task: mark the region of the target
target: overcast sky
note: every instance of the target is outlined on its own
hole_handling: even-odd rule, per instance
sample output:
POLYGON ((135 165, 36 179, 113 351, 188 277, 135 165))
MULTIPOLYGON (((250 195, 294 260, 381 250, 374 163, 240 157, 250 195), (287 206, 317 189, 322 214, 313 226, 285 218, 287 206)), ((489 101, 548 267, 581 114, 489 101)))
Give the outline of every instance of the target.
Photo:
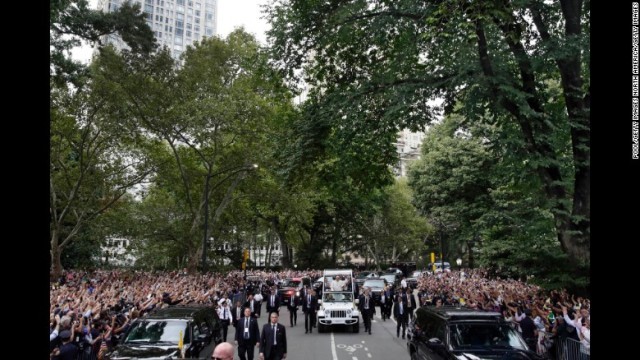
MULTIPOLYGON (((218 35, 224 38, 237 27, 243 26, 247 32, 254 34, 259 42, 266 45, 266 31, 269 27, 266 20, 260 18, 262 17, 260 5, 267 4, 269 0, 218 0, 218 16, 217 14, 218 25, 217 29, 218 35)), ((73 51, 74 58, 86 62, 91 58, 91 49, 88 45, 73 51)), ((90 8, 97 8, 97 0, 89 0, 90 8)))

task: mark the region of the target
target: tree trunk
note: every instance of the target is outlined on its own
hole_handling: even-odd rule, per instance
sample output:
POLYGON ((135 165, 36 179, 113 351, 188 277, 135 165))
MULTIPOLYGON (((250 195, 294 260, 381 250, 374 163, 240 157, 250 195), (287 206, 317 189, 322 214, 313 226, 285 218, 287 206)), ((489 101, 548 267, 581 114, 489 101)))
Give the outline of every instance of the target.
POLYGON ((51 255, 51 277, 56 280, 62 276, 63 268, 61 262, 61 258, 62 250, 60 246, 58 246, 58 240, 57 235, 54 230, 54 235, 52 236, 50 253, 51 255))

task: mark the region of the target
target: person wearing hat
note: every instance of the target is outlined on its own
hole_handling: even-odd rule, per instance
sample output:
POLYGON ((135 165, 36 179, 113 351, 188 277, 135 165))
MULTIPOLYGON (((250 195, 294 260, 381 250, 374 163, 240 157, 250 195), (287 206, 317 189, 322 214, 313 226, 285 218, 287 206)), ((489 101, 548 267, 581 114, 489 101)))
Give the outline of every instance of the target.
POLYGON ((73 330, 64 330, 60 332, 59 336, 63 344, 58 348, 54 349, 51 359, 56 360, 76 360, 79 350, 77 346, 72 342, 73 336, 73 330))
POLYGON ((222 301, 221 303, 221 307, 217 308, 218 315, 221 322, 223 333, 222 332, 223 341, 227 342, 226 341, 228 332, 228 328, 231 322, 231 310, 229 309, 228 302, 226 301, 222 301))

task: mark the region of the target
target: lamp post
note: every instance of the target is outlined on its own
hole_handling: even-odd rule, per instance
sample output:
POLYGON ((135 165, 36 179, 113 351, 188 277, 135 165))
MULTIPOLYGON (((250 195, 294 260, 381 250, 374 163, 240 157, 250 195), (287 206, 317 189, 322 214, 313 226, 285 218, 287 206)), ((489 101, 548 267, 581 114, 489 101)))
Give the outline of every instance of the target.
POLYGON ((456 263, 458 266, 460 268, 462 264, 462 260, 461 258, 457 258, 456 263))
POLYGON ((249 171, 258 169, 258 164, 251 164, 249 165, 245 165, 228 168, 220 171, 213 174, 205 174, 205 181, 204 204, 205 209, 204 220, 204 234, 202 248, 202 254, 201 265, 203 272, 206 270, 207 246, 208 234, 209 201, 209 182, 212 177, 220 175, 226 173, 230 174, 219 182, 213 187, 215 188, 221 184, 230 177, 234 174, 243 171, 249 171))

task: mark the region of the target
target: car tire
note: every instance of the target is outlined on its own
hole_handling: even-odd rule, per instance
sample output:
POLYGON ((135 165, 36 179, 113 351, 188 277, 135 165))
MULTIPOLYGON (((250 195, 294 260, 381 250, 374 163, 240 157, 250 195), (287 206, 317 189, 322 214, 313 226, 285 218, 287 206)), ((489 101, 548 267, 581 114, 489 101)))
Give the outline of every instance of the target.
POLYGON ((360 326, 359 322, 357 323, 355 323, 352 328, 352 332, 355 333, 359 333, 360 326))
POLYGON ((324 333, 325 331, 325 326, 319 323, 318 322, 317 330, 318 328, 318 333, 324 333))
POLYGON ((419 360, 419 358, 417 352, 418 351, 414 351, 412 352, 411 353, 411 360, 419 360))

